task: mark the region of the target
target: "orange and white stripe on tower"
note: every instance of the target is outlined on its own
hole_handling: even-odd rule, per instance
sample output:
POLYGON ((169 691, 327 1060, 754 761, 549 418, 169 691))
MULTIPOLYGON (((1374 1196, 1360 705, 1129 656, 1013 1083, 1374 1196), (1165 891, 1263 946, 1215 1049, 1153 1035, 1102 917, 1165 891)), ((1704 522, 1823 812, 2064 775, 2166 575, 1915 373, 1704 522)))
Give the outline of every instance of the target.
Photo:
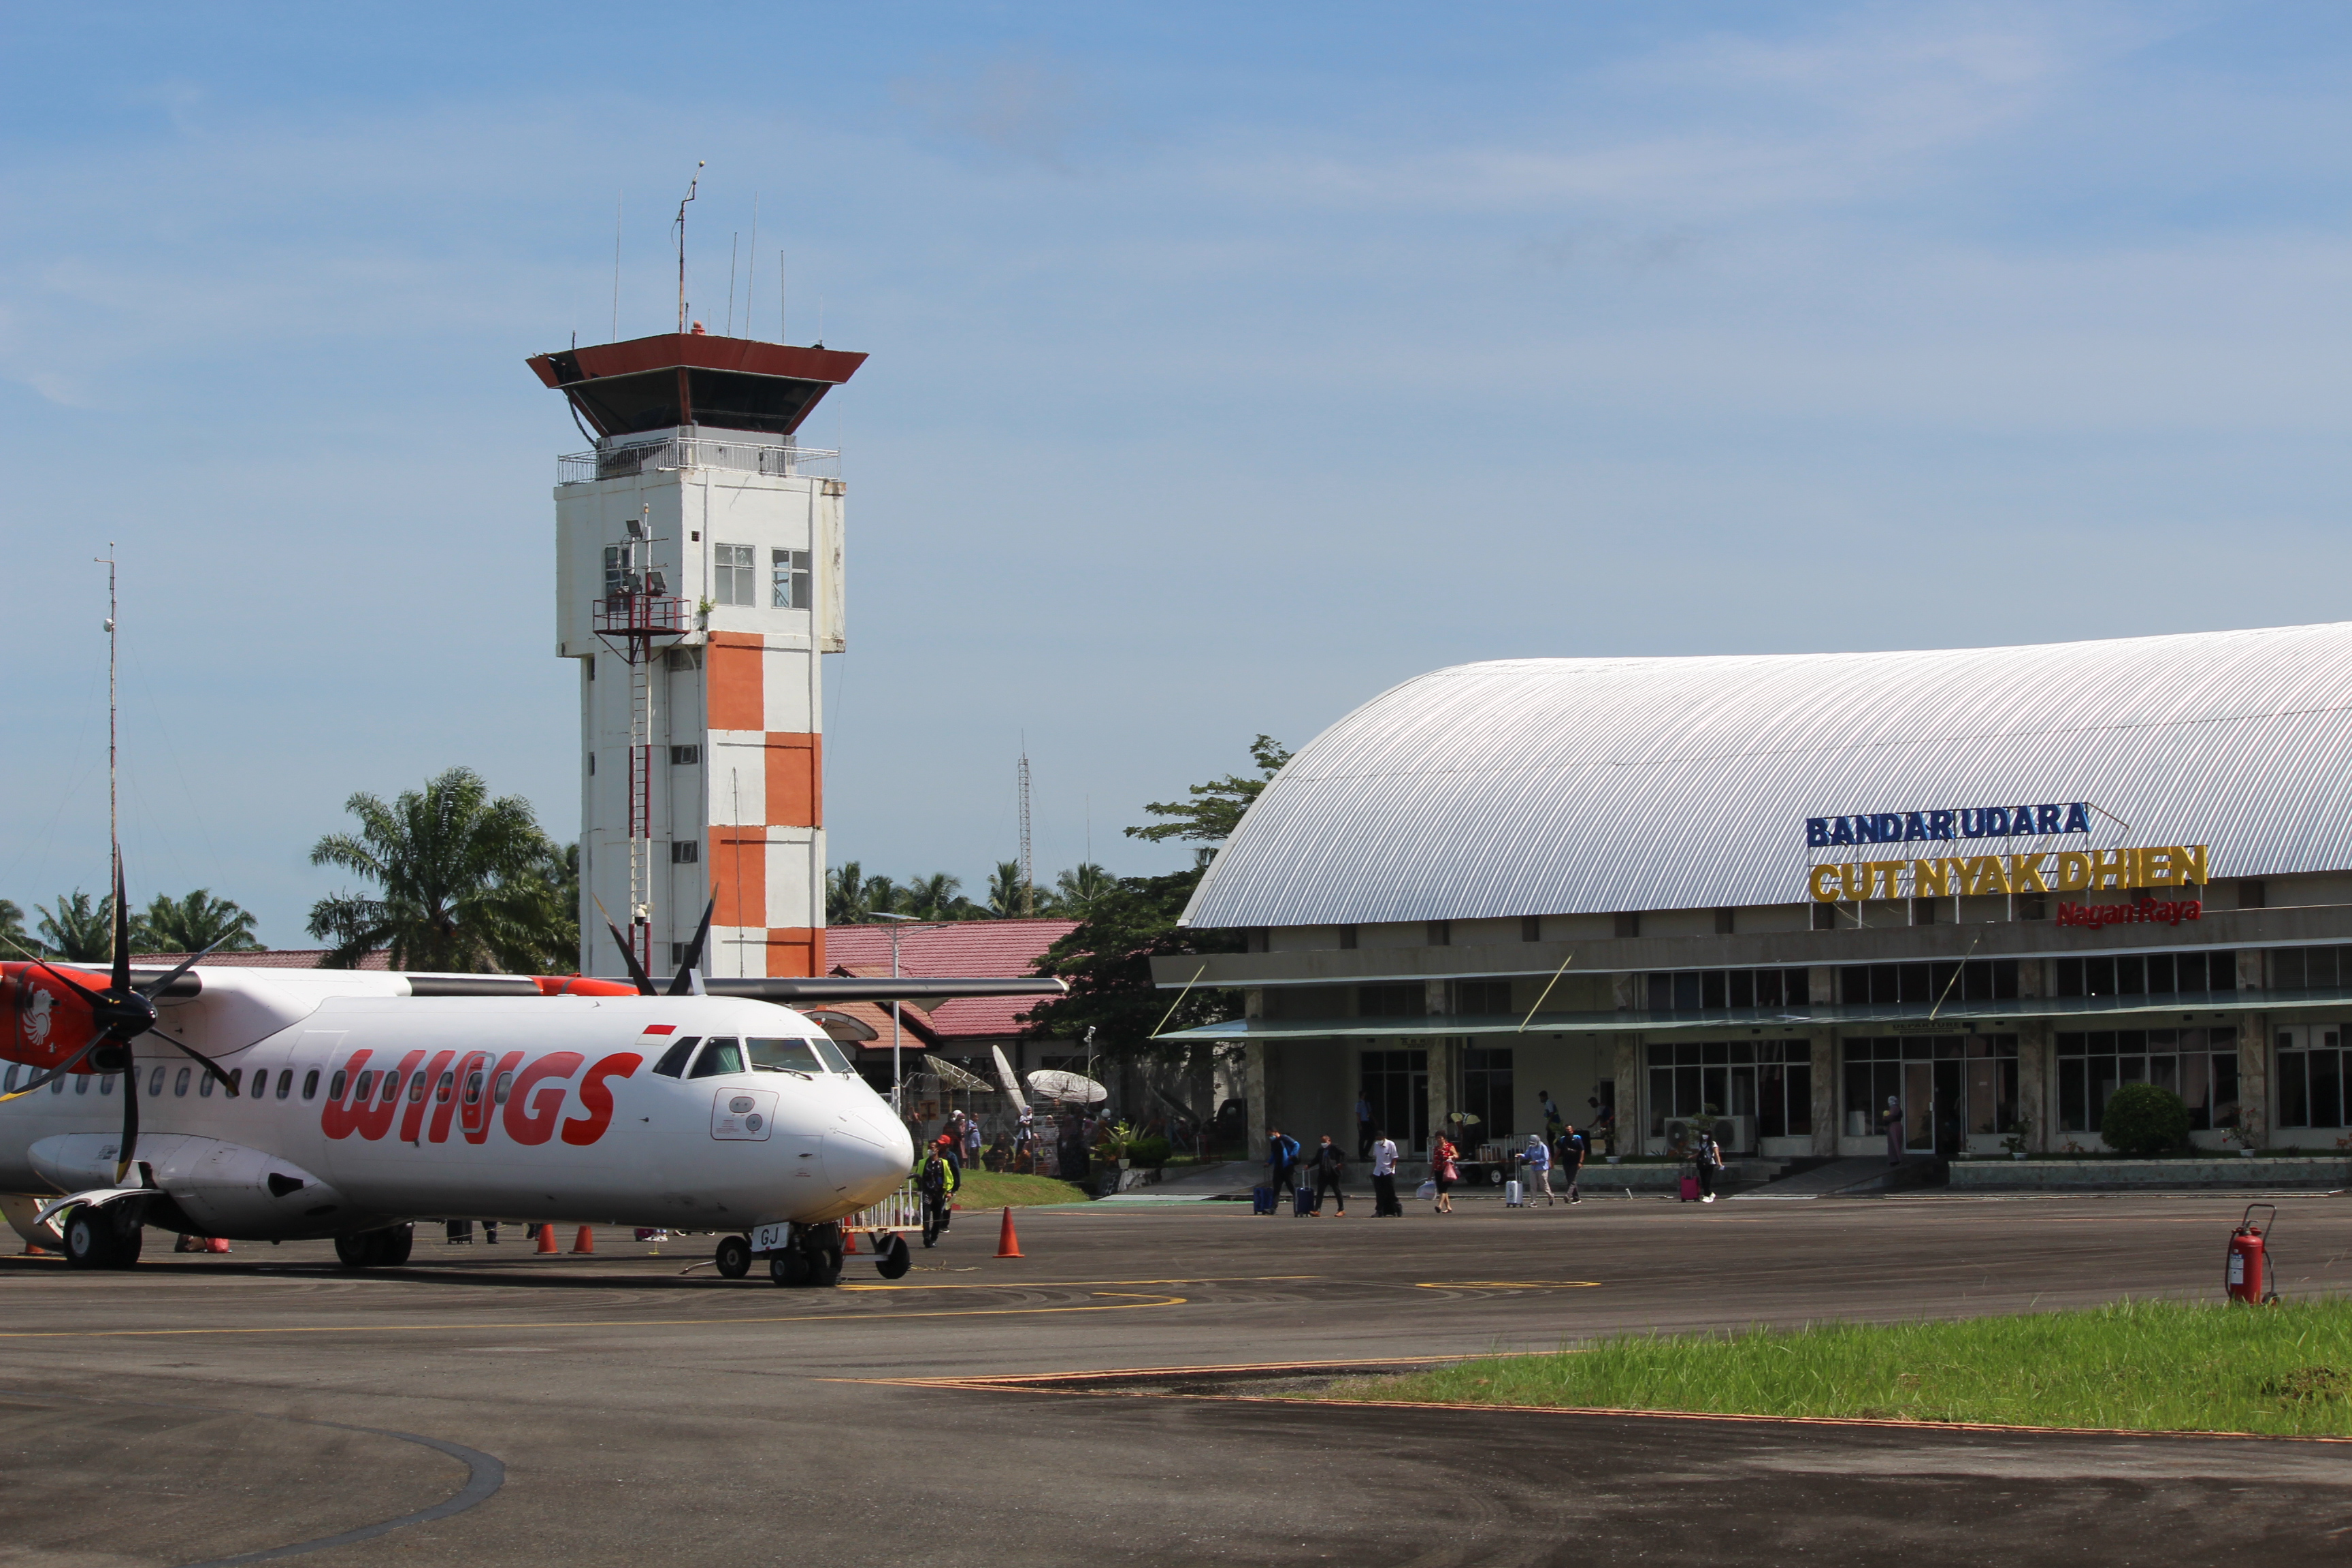
POLYGON ((793 434, 826 390, 850 378, 865 355, 685 333, 568 351, 531 360, 545 384, 562 390, 597 439, 594 450, 562 459, 557 488, 559 653, 582 661, 582 968, 592 974, 624 972, 596 904, 649 947, 657 969, 690 939, 707 899, 716 900, 707 971, 715 975, 816 974, 825 967, 821 656, 845 647, 845 489, 835 454, 798 447, 793 434), (648 651, 635 662, 613 632, 616 597, 639 619, 674 616, 674 635, 638 637, 648 651), (632 802, 644 835, 631 838, 632 802))

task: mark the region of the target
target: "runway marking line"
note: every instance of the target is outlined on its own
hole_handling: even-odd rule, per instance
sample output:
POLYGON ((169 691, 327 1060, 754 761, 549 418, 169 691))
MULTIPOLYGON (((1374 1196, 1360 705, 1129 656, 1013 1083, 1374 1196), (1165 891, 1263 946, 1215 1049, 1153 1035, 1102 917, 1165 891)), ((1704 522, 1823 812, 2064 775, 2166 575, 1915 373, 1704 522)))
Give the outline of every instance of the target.
POLYGON ((1416 1282, 1414 1288, 1433 1289, 1574 1289, 1599 1288, 1601 1282, 1581 1280, 1521 1281, 1480 1280, 1462 1280, 1458 1281, 1429 1281, 1416 1282))
MULTIPOLYGON (((1038 1315, 1138 1310, 1189 1304, 1189 1298, 1162 1296, 1104 1305, 1019 1308, 928 1310, 898 1312, 751 1316, 723 1319, 639 1319, 535 1322, 487 1322, 304 1326, 131 1330, 0 1331, 0 1340, 38 1340, 147 1337, 256 1336, 277 1334, 355 1334, 474 1331, 511 1331, 543 1330, 688 1326, 729 1327, 741 1325, 834 1321, 892 1322, 919 1318, 1038 1315)), ((1123 1293, 1097 1291, 1097 1295, 1116 1297, 1123 1293)))
POLYGON ((1784 1416, 1748 1413, 1697 1412, 1625 1407, 1581 1407, 1464 1402, 1312 1399, 1283 1394, 1197 1394, 1162 1390, 1059 1386, 1110 1378, 1140 1379, 1190 1374, 1310 1373, 1365 1366, 1432 1366, 1463 1362, 1556 1353, 1549 1352, 1524 1352, 1497 1356, 1491 1352, 1305 1363, 1244 1363, 985 1376, 887 1379, 824 1379, 827 1381, 979 1391, 993 1390, 1081 1396, 1182 1399, 1207 1402, 1281 1404, 1341 1411, 1357 1408, 1652 1418, 1702 1423, 1880 1428, 1943 1432, 2182 1439, 2228 1439, 2259 1442, 2352 1445, 2352 1436, 2257 1434, 2218 1430, 2083 1428, 1986 1423, 1923 1421, 1887 1417, 1784 1416))
MULTIPOLYGON (((1160 1286, 1220 1283, 1307 1282, 1324 1278, 1318 1275, 1227 1277, 1200 1277, 1178 1279, 1119 1280, 1020 1280, 1019 1285, 1031 1287, 1160 1286)), ((927 1289, 964 1289, 1009 1288, 1003 1283, 971 1282, 921 1284, 859 1284, 836 1287, 841 1290, 860 1292, 927 1289)))

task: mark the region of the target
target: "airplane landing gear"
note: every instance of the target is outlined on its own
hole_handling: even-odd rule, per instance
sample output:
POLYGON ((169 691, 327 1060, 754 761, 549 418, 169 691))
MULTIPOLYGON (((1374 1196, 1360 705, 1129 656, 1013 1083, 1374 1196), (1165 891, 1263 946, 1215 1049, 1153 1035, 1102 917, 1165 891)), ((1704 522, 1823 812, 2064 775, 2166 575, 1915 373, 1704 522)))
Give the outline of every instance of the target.
POLYGON ((415 1228, 413 1224, 335 1237, 337 1258, 345 1268, 353 1268, 400 1267, 407 1262, 413 1250, 415 1228))
POLYGON ((143 1227, 133 1222, 134 1211, 126 1205, 110 1205, 102 1209, 81 1204, 69 1212, 63 1226, 64 1251, 69 1266, 90 1268, 130 1268, 138 1261, 143 1240, 143 1227))
POLYGON ((721 1238, 718 1245, 715 1257, 716 1270, 721 1276, 730 1279, 742 1279, 749 1273, 751 1262, 751 1250, 747 1239, 739 1236, 731 1236, 721 1238))
POLYGON ((770 1255, 770 1272, 772 1282, 783 1288, 830 1287, 837 1285, 843 1266, 843 1240, 839 1225, 830 1222, 819 1226, 793 1227, 793 1240, 787 1247, 770 1255))
POLYGON ((884 1279, 896 1279, 904 1277, 911 1267, 910 1250, 904 1236, 894 1234, 877 1251, 876 1268, 884 1279))

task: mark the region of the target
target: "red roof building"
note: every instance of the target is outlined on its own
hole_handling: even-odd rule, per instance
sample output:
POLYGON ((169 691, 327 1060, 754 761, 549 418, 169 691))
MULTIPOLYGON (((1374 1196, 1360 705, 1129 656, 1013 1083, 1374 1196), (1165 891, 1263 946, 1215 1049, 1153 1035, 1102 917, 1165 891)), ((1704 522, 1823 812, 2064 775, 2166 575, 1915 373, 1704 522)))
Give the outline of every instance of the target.
MULTIPOLYGON (((1018 1074, 1046 1066, 1067 1066, 1068 1045, 1052 1040, 1022 1041, 1026 1014, 1039 1004, 1036 998, 958 998, 925 1008, 903 1003, 899 1006, 902 1052, 927 1052, 961 1062, 992 1084, 996 1079, 992 1047, 1003 1047, 1018 1074)), ((898 972, 901 975, 1008 978, 1034 975, 1039 957, 1079 922, 1056 919, 959 921, 903 927, 898 934, 898 972)), ((892 974, 891 931, 887 923, 827 927, 824 949, 832 973, 864 977, 892 974)), ((867 1061, 886 1060, 891 1045, 890 1009, 887 1004, 830 1005, 824 1011, 849 1016, 877 1036, 862 1043, 867 1061)), ((908 1073, 922 1070, 916 1061, 905 1065, 908 1073)))

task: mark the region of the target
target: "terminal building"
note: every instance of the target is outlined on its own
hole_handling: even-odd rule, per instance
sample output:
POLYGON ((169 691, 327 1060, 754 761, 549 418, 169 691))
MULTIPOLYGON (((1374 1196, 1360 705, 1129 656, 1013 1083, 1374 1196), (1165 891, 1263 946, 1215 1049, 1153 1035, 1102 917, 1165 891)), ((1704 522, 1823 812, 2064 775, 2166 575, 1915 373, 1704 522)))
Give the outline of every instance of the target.
POLYGON ((1246 952, 1154 961, 1158 984, 1229 987, 1246 1000, 1236 1017, 1185 1035, 1243 1044, 1252 1124, 1351 1142, 1360 1094, 1399 1144, 1420 1151, 1454 1112, 1474 1115, 1473 1141, 1513 1141, 1541 1126, 1541 1090, 1579 1125, 1610 1115, 1620 1155, 1668 1153, 1704 1113, 1731 1152, 1789 1159, 1883 1151, 1890 1118, 1918 1153, 2099 1151, 2102 1109, 2119 1085, 2148 1080, 2182 1095, 2200 1146, 2343 1148, 2348 1136, 2344 1026, 2352 1017, 2352 624, 1997 648, 1805 656, 1504 660, 1439 669, 1383 692, 1316 737, 1270 783, 1201 881, 1184 922, 1244 932, 1246 952))

